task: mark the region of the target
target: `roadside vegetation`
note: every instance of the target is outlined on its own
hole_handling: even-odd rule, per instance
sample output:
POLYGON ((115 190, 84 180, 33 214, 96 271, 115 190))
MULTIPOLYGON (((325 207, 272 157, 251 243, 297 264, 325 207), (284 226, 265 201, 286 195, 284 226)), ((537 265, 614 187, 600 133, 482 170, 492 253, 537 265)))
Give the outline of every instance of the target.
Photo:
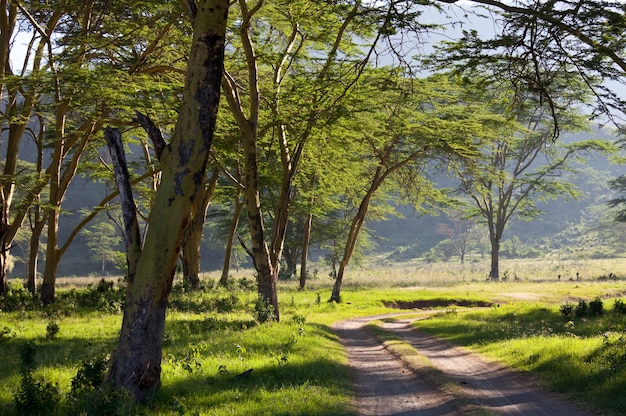
MULTIPOLYGON (((209 275, 202 278, 200 291, 188 291, 181 281, 174 284, 165 329, 162 388, 146 405, 138 406, 122 393, 110 391, 101 384, 108 357, 119 335, 124 281, 103 280, 72 286, 69 281, 61 282, 57 303, 44 309, 17 280, 12 281, 0 315, 0 342, 4 359, 0 361, 0 414, 194 415, 256 414, 261 415, 354 415, 351 401, 354 395, 347 360, 331 325, 340 319, 394 312, 414 314, 419 307, 435 307, 442 311, 415 326, 536 376, 547 387, 583 401, 606 414, 617 414, 626 406, 620 393, 626 381, 626 341, 623 336, 626 320, 621 301, 626 301, 626 275, 616 267, 610 273, 602 271, 612 264, 607 260, 587 261, 587 268, 572 268, 581 264, 536 261, 538 278, 511 279, 500 283, 487 282, 487 274, 467 274, 465 278, 437 277, 414 265, 394 270, 378 266, 347 276, 342 303, 328 303, 334 279, 326 277, 311 279, 306 290, 299 290, 295 279, 280 282, 281 322, 259 323, 256 289, 251 278, 235 277, 227 288, 216 287, 218 277, 209 275), (576 316, 575 312, 583 299, 589 305, 598 298, 603 303, 602 313, 576 316), (573 278, 552 279, 556 267, 564 277, 571 269, 573 278), (564 305, 571 305, 574 316, 564 316, 564 305), (479 308, 456 306, 460 304, 493 305, 479 308), (573 270, 580 270, 578 281, 573 270)), ((436 372, 415 352, 388 338, 388 346, 409 357, 416 371, 426 371, 436 380, 436 372)), ((461 265, 443 262, 438 269, 461 272, 461 265)), ((505 267, 523 267, 517 263, 505 263, 505 267)))

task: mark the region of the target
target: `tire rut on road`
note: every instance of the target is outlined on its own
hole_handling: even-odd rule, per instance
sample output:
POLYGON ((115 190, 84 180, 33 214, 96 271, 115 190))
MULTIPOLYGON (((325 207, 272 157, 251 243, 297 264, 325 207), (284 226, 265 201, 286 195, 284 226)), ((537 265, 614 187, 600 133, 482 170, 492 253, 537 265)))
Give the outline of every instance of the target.
POLYGON ((438 338, 413 330, 411 324, 415 319, 402 320, 384 323, 383 328, 411 346, 428 359, 449 380, 459 387, 453 392, 439 390, 404 366, 401 360, 383 347, 381 343, 367 333, 364 327, 368 322, 397 315, 391 314, 343 321, 336 324, 335 329, 346 349, 349 361, 354 373, 354 379, 357 396, 355 406, 359 415, 392 415, 413 416, 485 414, 504 415, 552 415, 589 416, 593 414, 556 395, 543 391, 535 384, 511 370, 485 360, 478 355, 452 345, 438 338))

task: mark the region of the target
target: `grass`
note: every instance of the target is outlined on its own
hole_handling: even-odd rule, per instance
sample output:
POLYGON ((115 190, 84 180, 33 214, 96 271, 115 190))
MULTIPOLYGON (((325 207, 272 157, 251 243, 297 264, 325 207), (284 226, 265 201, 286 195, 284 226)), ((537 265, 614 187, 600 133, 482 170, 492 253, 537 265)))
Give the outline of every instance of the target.
POLYGON ((626 325, 626 316, 607 311, 602 316, 570 320, 564 319, 559 312, 559 306, 535 302, 523 303, 518 302, 480 311, 463 311, 455 316, 442 314, 413 324, 420 329, 447 339, 456 344, 467 347, 506 365, 534 375, 550 389, 568 396, 606 414, 622 414, 626 406, 626 397, 621 393, 626 385, 626 341, 623 336, 626 325))
MULTIPOLYGON (((279 297, 281 304, 281 322, 261 325, 254 320, 253 306, 256 295, 250 279, 236 279, 231 291, 212 289, 190 294, 176 285, 166 323, 161 390, 152 402, 144 408, 124 408, 124 400, 117 400, 116 414, 203 415, 262 414, 283 415, 353 415, 352 399, 354 393, 346 358, 331 325, 338 320, 398 311, 390 306, 417 301, 492 302, 495 306, 478 310, 458 308, 456 314, 442 314, 419 323, 419 327, 524 371, 533 372, 552 388, 581 399, 583 390, 600 412, 619 414, 626 406, 620 394, 626 383, 620 347, 626 352, 626 343, 620 338, 626 324, 622 317, 607 313, 600 317, 566 321, 558 314, 561 303, 602 297, 608 309, 612 299, 626 295, 626 283, 616 261, 586 261, 558 263, 549 259, 543 262, 512 262, 503 264, 503 270, 516 270, 517 277, 497 284, 486 282, 480 265, 436 264, 406 264, 396 269, 384 265, 365 269, 353 269, 345 279, 342 304, 328 303, 333 282, 328 276, 310 280, 305 291, 298 291, 296 281, 281 281, 279 297), (570 280, 569 276, 578 272, 582 280, 570 280), (562 275, 560 282, 554 277, 555 271, 562 275), (250 376, 239 376, 251 368, 250 376)), ((20 353, 28 343, 35 343, 37 365, 33 376, 52 382, 67 396, 77 371, 87 359, 112 351, 122 320, 114 292, 99 293, 96 287, 84 288, 85 281, 67 280, 59 291, 68 294, 52 309, 19 310, 0 312, 0 349, 5 357, 0 362, 0 414, 15 414, 13 400, 20 385, 20 353), (47 327, 53 321, 60 329, 55 338, 47 338, 47 327), (81 306, 92 301, 97 309, 81 306)), ((424 371, 429 367, 397 340, 386 339, 387 346, 424 371)), ((79 414, 68 402, 60 414, 79 414)), ((217 277, 209 275, 202 279, 208 287, 217 277)))

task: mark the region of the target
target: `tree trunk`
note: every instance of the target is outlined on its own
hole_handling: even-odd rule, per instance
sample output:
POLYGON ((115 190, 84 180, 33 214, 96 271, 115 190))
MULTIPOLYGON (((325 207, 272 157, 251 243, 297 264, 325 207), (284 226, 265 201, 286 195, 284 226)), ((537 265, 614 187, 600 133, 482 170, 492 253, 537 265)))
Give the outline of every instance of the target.
POLYGON ((375 174, 368 190, 360 203, 359 208, 352 221, 345 247, 343 257, 340 263, 339 270, 335 279, 335 283, 333 289, 330 300, 332 302, 340 302, 340 295, 343 282, 344 273, 355 249, 360 231, 365 221, 370 203, 376 191, 389 173, 383 173, 383 168, 379 167, 375 174))
POLYGON ((311 228, 313 215, 309 213, 306 220, 305 224, 303 240, 303 244, 301 256, 300 277, 299 282, 299 289, 302 290, 304 289, 306 284, 307 268, 307 264, 308 254, 310 243, 311 228))
POLYGON ((58 258, 58 229, 59 211, 52 209, 48 214, 48 224, 47 241, 45 263, 41 295, 41 300, 44 306, 52 304, 55 299, 55 286, 58 264, 59 263, 58 258))
POLYGON ((330 300, 332 302, 341 303, 341 291, 343 282, 343 278, 346 267, 347 267, 348 261, 344 258, 340 263, 339 269, 336 275, 335 281, 332 292, 330 300))
POLYGON ((498 238, 492 237, 491 240, 491 261, 490 274, 489 276, 492 281, 499 281, 499 258, 500 242, 498 238))
POLYGON ((229 232, 227 242, 224 261, 221 276, 219 281, 219 285, 224 287, 228 285, 228 280, 230 267, 232 252, 239 222, 239 221, 244 204, 244 202, 238 194, 235 199, 235 206, 234 213, 229 232))
POLYGON ((8 290, 8 265, 7 260, 8 262, 8 251, 0 248, 0 282, 1 294, 4 298, 7 294, 8 290))
POLYGON ((214 192, 219 176, 219 169, 214 169, 210 179, 206 187, 203 186, 194 201, 191 218, 186 230, 183 242, 181 259, 183 270, 183 281, 188 282, 189 286, 192 290, 197 290, 200 284, 201 254, 201 246, 206 213, 214 192))
POLYGON ((170 293, 178 256, 195 197, 202 186, 216 121, 223 64, 226 26, 228 15, 228 2, 224 0, 204 0, 188 3, 193 21, 193 39, 189 57, 183 101, 171 143, 162 153, 162 180, 156 193, 154 206, 149 217, 149 226, 144 246, 133 243, 129 251, 129 279, 121 331, 116 348, 112 355, 107 379, 118 389, 126 389, 138 401, 144 401, 153 396, 160 384, 162 349, 167 301, 170 293))
POLYGON ((27 285, 29 292, 33 294, 36 292, 37 280, 37 275, 40 241, 40 237, 43 231, 46 222, 46 218, 39 218, 39 208, 35 208, 38 212, 36 216, 35 214, 34 225, 32 228, 29 246, 28 280, 27 285))
POLYGON ((297 250, 289 246, 284 249, 283 253, 283 257, 285 261, 286 267, 286 271, 288 274, 289 279, 296 274, 297 262, 298 254, 297 250))

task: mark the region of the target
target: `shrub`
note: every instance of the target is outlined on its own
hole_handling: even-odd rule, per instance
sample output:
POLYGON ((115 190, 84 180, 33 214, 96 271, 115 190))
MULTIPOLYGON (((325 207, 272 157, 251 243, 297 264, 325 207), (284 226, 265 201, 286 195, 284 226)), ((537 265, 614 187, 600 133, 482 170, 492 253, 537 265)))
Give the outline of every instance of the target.
POLYGON ((603 312, 603 304, 602 300, 598 297, 597 298, 590 302, 589 303, 589 311, 592 316, 598 316, 602 314, 603 312))
POLYGON ((38 379, 34 378, 32 373, 36 366, 35 356, 36 354, 36 347, 34 343, 29 342, 24 345, 20 351, 21 367, 21 379, 20 384, 13 401, 17 414, 38 416, 39 415, 53 415, 57 413, 61 400, 61 395, 57 386, 43 379, 38 379))
POLYGON ((567 320, 570 321, 574 316, 574 305, 569 303, 567 303, 560 306, 560 312, 563 317, 567 320))
POLYGON ((61 400, 60 392, 57 386, 45 380, 34 378, 31 372, 25 372, 22 376, 19 388, 14 397, 14 403, 17 414, 24 415, 40 415, 44 416, 56 414, 61 400))
POLYGON ((5 296, 0 298, 0 310, 6 311, 27 310, 33 310, 39 304, 35 297, 30 293, 20 280, 15 279, 7 285, 7 292, 5 296))
POLYGON ((574 312, 576 317, 582 318, 587 316, 589 312, 589 307, 586 301, 584 300, 580 300, 577 305, 574 312))
POLYGON ((0 343, 13 339, 16 335, 14 331, 10 328, 6 326, 4 326, 0 331, 0 343))
POLYGON ((137 412, 131 394, 125 389, 115 390, 109 384, 104 384, 99 388, 91 390, 80 396, 63 412, 64 415, 71 416, 97 415, 100 416, 127 416, 142 414, 137 412))
POLYGON ((50 321, 47 325, 46 330, 46 339, 48 340, 52 340, 56 338, 58 334, 60 329, 59 325, 55 322, 54 321, 50 321))
POLYGON ((81 365, 71 383, 71 395, 75 397, 97 389, 102 385, 107 367, 109 356, 104 354, 99 356, 90 358, 81 362, 81 365))
POLYGON ((625 303, 620 299, 615 299, 613 306, 613 310, 615 313, 622 314, 626 314, 626 303, 625 303))
POLYGON ((275 313, 273 305, 269 302, 267 302, 260 294, 255 304, 255 308, 256 318, 260 323, 264 323, 275 319, 275 313))
POLYGON ((613 372, 622 372, 626 366, 626 338, 622 335, 616 338, 607 333, 604 337, 602 346, 585 358, 585 362, 593 364, 596 368, 606 370, 613 372))

